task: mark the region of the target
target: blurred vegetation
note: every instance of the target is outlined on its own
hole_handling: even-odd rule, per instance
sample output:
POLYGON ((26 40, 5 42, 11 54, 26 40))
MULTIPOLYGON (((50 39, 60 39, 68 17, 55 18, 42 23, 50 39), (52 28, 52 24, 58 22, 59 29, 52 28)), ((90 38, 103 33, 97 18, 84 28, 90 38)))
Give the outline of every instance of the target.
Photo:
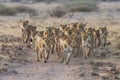
POLYGON ((37 2, 45 2, 50 3, 51 2, 58 1, 56 0, 34 0, 37 2))
POLYGON ((84 12, 88 12, 97 10, 97 8, 98 2, 95 0, 72 0, 66 3, 62 3, 64 4, 61 6, 56 6, 56 7, 49 10, 48 13, 49 15, 53 17, 54 16, 55 17, 59 17, 63 16, 67 13, 72 12, 81 12, 79 11, 84 12))
POLYGON ((120 41, 116 44, 116 48, 119 49, 120 49, 120 41))
MULTIPOLYGON (((50 16, 55 17, 61 17, 65 15, 66 13, 73 12, 81 12, 79 11, 84 12, 88 12, 97 10, 97 8, 98 2, 95 0, 69 0, 71 1, 61 3, 60 5, 56 6, 55 7, 48 10, 47 12, 50 16)), ((37 11, 36 10, 26 6, 21 6, 9 7, 2 4, 0 4, 0 15, 10 15, 8 16, 13 15, 15 15, 21 13, 27 13, 34 16, 35 15, 37 15, 37 11)), ((57 0, 35 0, 40 2, 45 1, 43 2, 47 1, 51 2, 52 1, 59 1, 57 0)))
POLYGON ((0 15, 6 15, 10 16, 15 15, 19 13, 27 13, 31 15, 37 15, 37 14, 36 10, 25 6, 18 6, 12 7, 8 7, 2 4, 0 4, 0 15))
POLYGON ((50 16, 53 17, 60 17, 64 16, 67 12, 64 6, 59 6, 59 5, 55 7, 51 9, 50 9, 47 11, 50 16))
POLYGON ((15 10, 12 8, 8 7, 4 6, 6 5, 0 4, 0 15, 15 15, 15 10))
POLYGON ((12 8, 15 10, 15 13, 27 13, 34 16, 34 15, 38 15, 37 14, 36 10, 26 6, 16 6, 12 8))
POLYGON ((77 12, 81 11, 88 12, 97 10, 97 8, 98 2, 95 0, 71 0, 69 3, 65 3, 65 5, 68 9, 69 12, 77 12))

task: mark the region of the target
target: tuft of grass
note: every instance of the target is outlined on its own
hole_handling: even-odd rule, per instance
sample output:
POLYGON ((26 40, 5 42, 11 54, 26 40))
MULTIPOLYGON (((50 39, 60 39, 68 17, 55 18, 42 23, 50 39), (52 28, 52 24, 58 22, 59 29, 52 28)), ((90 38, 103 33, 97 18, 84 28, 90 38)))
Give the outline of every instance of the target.
POLYGON ((116 48, 119 49, 120 49, 120 41, 116 44, 116 48))
POLYGON ((0 15, 6 15, 10 16, 15 15, 19 13, 27 13, 34 16, 34 15, 38 15, 37 14, 36 10, 29 7, 23 6, 21 6, 9 7, 2 4, 0 4, 0 15))

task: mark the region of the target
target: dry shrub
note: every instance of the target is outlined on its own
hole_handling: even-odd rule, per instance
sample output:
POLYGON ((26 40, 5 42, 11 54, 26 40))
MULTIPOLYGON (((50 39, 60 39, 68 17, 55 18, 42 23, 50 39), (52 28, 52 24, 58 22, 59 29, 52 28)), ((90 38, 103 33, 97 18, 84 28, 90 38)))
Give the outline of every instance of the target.
POLYGON ((0 66, 0 73, 7 72, 8 69, 6 68, 8 67, 0 66))
POLYGON ((58 5, 53 8, 48 10, 48 14, 53 17, 61 17, 65 15, 66 13, 73 12, 80 12, 80 11, 84 12, 88 12, 97 10, 97 5, 98 3, 97 2, 93 0, 88 0, 90 1, 86 0, 73 0, 75 1, 70 1, 66 3, 63 3, 63 5, 58 5))
POLYGON ((52 2, 56 2, 60 0, 34 0, 37 2, 43 2, 48 3, 48 4, 52 2))
POLYGON ((15 15, 19 13, 27 13, 34 16, 34 15, 38 15, 37 14, 36 10, 26 6, 21 6, 9 7, 2 4, 0 4, 0 15, 9 15, 7 16, 15 15))
POLYGON ((88 12, 93 11, 97 9, 98 8, 93 5, 85 5, 81 4, 83 5, 74 5, 73 7, 69 7, 69 11, 72 12, 77 12, 81 11, 84 12, 88 12))
POLYGON ((26 6, 16 6, 12 9, 14 9, 16 13, 30 13, 28 14, 35 16, 33 15, 37 15, 37 14, 36 10, 26 6))
POLYGON ((118 43, 117 41, 116 48, 119 49, 120 49, 120 40, 118 43))
POLYGON ((2 4, 0 4, 0 15, 15 15, 15 10, 2 4))
POLYGON ((76 0, 74 1, 70 1, 69 3, 65 3, 65 5, 68 9, 69 12, 80 12, 78 11, 88 12, 97 10, 97 3, 98 5, 97 1, 93 0, 76 0))
POLYGON ((61 6, 59 5, 55 7, 51 9, 50 9, 47 11, 50 16, 55 17, 61 17, 65 15, 67 11, 66 10, 64 6, 61 6))

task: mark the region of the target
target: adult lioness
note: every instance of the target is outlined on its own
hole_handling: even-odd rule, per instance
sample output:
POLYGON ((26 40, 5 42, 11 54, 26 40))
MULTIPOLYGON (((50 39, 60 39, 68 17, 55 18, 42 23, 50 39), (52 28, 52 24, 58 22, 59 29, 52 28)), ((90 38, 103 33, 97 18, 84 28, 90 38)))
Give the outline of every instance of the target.
POLYGON ((83 58, 88 58, 89 56, 89 52, 91 48, 90 37, 88 33, 86 32, 81 32, 82 42, 82 48, 83 54, 83 58))
POLYGON ((66 35, 63 33, 62 32, 61 37, 59 40, 59 44, 58 47, 59 45, 59 50, 60 50, 59 54, 57 54, 59 62, 62 62, 60 61, 64 60, 64 63, 67 64, 69 63, 70 57, 72 53, 72 42, 71 38, 66 35))
POLYGON ((96 29, 92 30, 95 32, 93 32, 94 38, 94 46, 95 48, 99 47, 101 43, 100 38, 100 30, 98 29, 94 30, 96 29))
POLYGON ((22 32, 22 39, 23 43, 27 43, 30 44, 30 43, 33 39, 34 35, 35 37, 36 29, 38 27, 31 25, 30 24, 29 26, 28 21, 24 21, 21 26, 22 32))
POLYGON ((100 30, 100 34, 101 46, 104 47, 106 46, 107 36, 108 36, 108 32, 106 27, 100 27, 99 30, 100 30))
POLYGON ((48 47, 46 43, 46 39, 43 34, 44 34, 44 31, 40 31, 42 32, 37 32, 34 38, 34 45, 36 53, 36 61, 39 61, 41 59, 39 57, 43 58, 43 62, 47 62, 49 54, 48 53, 48 47))

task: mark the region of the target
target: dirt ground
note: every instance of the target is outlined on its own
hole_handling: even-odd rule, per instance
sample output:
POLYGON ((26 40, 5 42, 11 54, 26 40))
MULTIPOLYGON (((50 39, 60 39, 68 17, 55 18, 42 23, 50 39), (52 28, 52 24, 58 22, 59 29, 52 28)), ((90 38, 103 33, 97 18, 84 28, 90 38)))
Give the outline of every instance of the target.
MULTIPOLYGON (((25 45, 22 44, 21 37, 19 22, 20 20, 24 20, 27 18, 23 16, 0 16, 0 80, 120 80, 120 50, 116 48, 116 43, 117 45, 120 40, 120 11, 115 11, 117 12, 113 11, 118 8, 120 9, 119 3, 112 2, 110 3, 101 3, 99 6, 99 11, 97 12, 78 12, 72 13, 72 16, 69 16, 71 13, 66 14, 64 17, 58 18, 46 17, 46 15, 41 14, 41 16, 39 17, 35 17, 31 19, 29 19, 31 24, 38 26, 38 30, 42 30, 47 26, 48 26, 52 25, 57 27, 60 23, 64 24, 65 23, 75 22, 77 21, 87 23, 87 27, 92 26, 98 27, 102 24, 107 26, 109 33, 107 42, 108 44, 104 49, 98 48, 93 50, 93 54, 95 56, 88 59, 83 59, 81 55, 80 55, 76 58, 72 57, 69 64, 67 65, 62 64, 64 63, 58 63, 55 54, 50 54, 50 58, 47 63, 43 63, 42 60, 40 62, 36 62, 35 59, 35 53, 32 46, 29 48, 25 45)), ((41 7, 43 8, 46 4, 42 3, 41 7)), ((38 3, 35 7, 36 9, 37 7, 38 3)), ((51 5, 47 5, 48 8, 51 5)))

